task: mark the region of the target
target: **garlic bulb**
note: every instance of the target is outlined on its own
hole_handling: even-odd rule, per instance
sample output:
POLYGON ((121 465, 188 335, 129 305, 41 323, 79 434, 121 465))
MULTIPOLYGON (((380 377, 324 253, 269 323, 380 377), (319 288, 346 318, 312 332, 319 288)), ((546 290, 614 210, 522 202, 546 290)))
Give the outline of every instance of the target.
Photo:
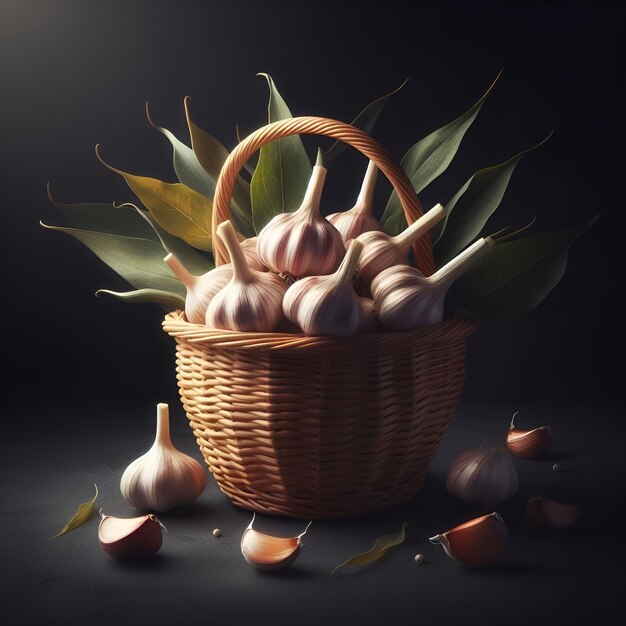
POLYGON ((545 453, 551 445, 553 440, 553 433, 549 426, 544 426, 529 430, 523 430, 515 427, 514 422, 517 412, 512 417, 509 430, 506 437, 506 446, 510 453, 518 457, 526 459, 533 459, 538 457, 545 453))
POLYGON ((98 539, 103 550, 110 555, 121 560, 137 559, 153 555, 160 549, 162 542, 161 524, 155 515, 150 514, 130 519, 104 515, 100 512, 101 520, 98 530, 98 539))
POLYGON ((383 232, 373 231, 363 233, 357 238, 365 245, 359 263, 359 274, 368 285, 382 271, 392 266, 399 265, 408 265, 408 253, 412 244, 444 218, 445 210, 441 204, 437 204, 396 237, 390 236, 383 232))
POLYGON ((407 330, 441 323, 443 319, 445 298, 449 289, 455 280, 474 262, 488 251, 495 244, 490 237, 477 241, 444 266, 429 277, 425 277, 418 269, 405 265, 392 266, 378 274, 371 283, 371 291, 382 323, 388 328, 396 331, 407 330))
POLYGON ((366 232, 383 230, 379 222, 372 213, 374 192, 378 170, 374 162, 370 161, 368 165, 358 198, 353 208, 347 211, 331 214, 326 219, 337 228, 340 233, 346 246, 350 240, 366 232))
POLYGON ((204 324, 207 309, 210 302, 217 293, 228 284, 233 274, 232 264, 226 264, 211 270, 200 276, 193 275, 189 272, 177 257, 170 253, 165 257, 164 261, 181 281, 186 288, 185 309, 185 314, 189 322, 197 324, 204 324))
POLYGON ((487 508, 492 508, 513 496, 517 491, 519 482, 516 469, 507 451, 501 447, 469 450, 460 454, 453 462, 448 474, 446 486, 449 493, 454 496, 469 504, 479 504, 487 508))
POLYGON ((295 537, 276 537, 258 531, 253 528, 255 516, 254 514, 252 520, 244 532, 241 541, 241 552, 246 561, 258 569, 269 571, 275 571, 283 569, 292 564, 299 555, 303 546, 301 539, 306 533, 312 522, 310 522, 302 533, 295 537))
POLYGON ((157 406, 157 422, 156 437, 153 445, 147 452, 129 465, 122 476, 120 487, 123 496, 132 505, 139 509, 163 512, 178 506, 185 506, 193 504, 205 488, 207 480, 205 471, 198 461, 174 448, 170 438, 169 423, 169 406, 160 402, 157 406))
POLYGON ((329 274, 337 269, 345 252, 345 248, 339 231, 320 214, 319 208, 322 191, 327 171, 318 157, 318 164, 314 166, 305 196, 299 209, 291 213, 284 213, 277 215, 262 229, 257 238, 257 252, 261 262, 274 272, 291 274, 297 277, 329 274))
POLYGON ((471 520, 455 527, 443 533, 430 538, 431 543, 441 545, 448 556, 469 567, 478 568, 490 566, 499 560, 508 546, 508 532, 505 522, 497 512, 471 520))
POLYGON ((248 264, 253 269, 263 272, 268 271, 268 269, 261 261, 258 255, 256 247, 257 245, 257 237, 254 237, 246 239, 240 233, 236 231, 237 239, 248 264))
POLYGON ((235 231, 231 223, 227 221, 218 226, 217 235, 224 243, 230 255, 234 272, 231 280, 210 302, 206 315, 206 323, 208 327, 247 332, 272 332, 283 319, 282 302, 287 286, 284 280, 272 272, 260 272, 249 267, 237 239, 235 231))
POLYGON ((364 304, 354 289, 352 280, 363 245, 357 240, 353 240, 340 266, 335 273, 328 276, 312 276, 301 279, 288 288, 283 301, 283 310, 287 319, 296 324, 308 335, 346 336, 356 334, 364 327, 366 320, 366 312, 364 304))

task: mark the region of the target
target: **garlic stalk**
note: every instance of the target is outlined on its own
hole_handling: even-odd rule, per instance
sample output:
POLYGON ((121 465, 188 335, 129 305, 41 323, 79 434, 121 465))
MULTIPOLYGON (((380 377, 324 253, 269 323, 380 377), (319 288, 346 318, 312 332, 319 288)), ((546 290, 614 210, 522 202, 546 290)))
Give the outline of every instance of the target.
POLYGON ((437 204, 396 237, 390 236, 383 232, 373 231, 363 233, 357 237, 365 245, 359 263, 359 273, 364 282, 368 284, 382 271, 392 266, 399 265, 408 265, 408 255, 411 245, 445 217, 445 209, 441 204, 437 204))
POLYGON ((346 246, 350 240, 366 232, 383 230, 379 222, 374 216, 372 211, 374 194, 378 169, 373 161, 369 161, 365 176, 356 203, 350 210, 329 215, 326 219, 337 228, 340 233, 346 246))
POLYGON ((526 459, 533 459, 538 457, 545 453, 551 445, 553 440, 553 434, 550 426, 544 426, 529 430, 525 430, 517 428, 514 423, 515 418, 518 413, 517 412, 512 416, 510 427, 506 437, 506 445, 508 450, 515 456, 526 459))
POLYGON ((261 262, 271 270, 278 273, 288 273, 297 277, 329 274, 337 269, 345 252, 345 248, 339 231, 320 214, 319 206, 327 171, 322 163, 320 150, 317 162, 313 169, 305 195, 300 208, 294 212, 283 213, 276 216, 262 229, 257 238, 257 252, 261 262))
POLYGON ((193 504, 205 488, 207 480, 205 471, 198 461, 176 449, 172 444, 169 427, 169 406, 160 402, 157 406, 157 424, 155 442, 148 451, 129 465, 123 474, 120 485, 121 493, 129 503, 139 509, 163 512, 178 506, 187 506, 193 504))
POLYGON ((283 310, 286 318, 300 327, 305 334, 310 335, 346 336, 356 334, 364 327, 366 320, 366 306, 355 291, 352 280, 363 245, 359 240, 352 240, 341 264, 335 273, 327 276, 312 276, 300 279, 287 290, 283 302, 283 310))
POLYGON ((227 221, 218 226, 217 235, 225 244, 233 264, 233 275, 229 283, 211 300, 206 313, 206 323, 208 327, 245 332, 272 332, 283 319, 282 302, 287 286, 283 279, 271 272, 262 272, 252 269, 248 264, 237 240, 236 233, 231 223, 227 221))
POLYGON ((428 278, 414 267, 403 265, 392 266, 383 271, 375 277, 371 284, 372 295, 382 323, 388 328, 396 331, 407 330, 441 323, 443 319, 445 298, 449 289, 455 280, 467 270, 471 264, 488 252, 495 243, 488 237, 477 241, 428 278))
POLYGON ((226 286, 232 277, 233 273, 232 264, 226 264, 216 268, 200 276, 192 275, 178 258, 170 253, 165 257, 164 261, 181 281, 186 288, 185 309, 185 314, 188 321, 197 324, 205 324, 206 311, 211 300, 220 290, 226 286))

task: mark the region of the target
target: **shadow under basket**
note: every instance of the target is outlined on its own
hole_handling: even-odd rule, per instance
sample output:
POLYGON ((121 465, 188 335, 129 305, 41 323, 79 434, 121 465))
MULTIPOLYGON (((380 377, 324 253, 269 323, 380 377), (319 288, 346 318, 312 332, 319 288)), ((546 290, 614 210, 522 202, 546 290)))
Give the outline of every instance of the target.
POLYGON ((219 486, 235 505, 251 511, 307 519, 331 518, 366 513, 411 499, 423 484, 428 469, 458 403, 465 376, 466 340, 477 324, 457 319, 414 331, 360 335, 342 338, 312 337, 296 334, 219 331, 187 322, 181 310, 166 315, 163 329, 177 340, 177 377, 182 403, 202 453, 219 486))

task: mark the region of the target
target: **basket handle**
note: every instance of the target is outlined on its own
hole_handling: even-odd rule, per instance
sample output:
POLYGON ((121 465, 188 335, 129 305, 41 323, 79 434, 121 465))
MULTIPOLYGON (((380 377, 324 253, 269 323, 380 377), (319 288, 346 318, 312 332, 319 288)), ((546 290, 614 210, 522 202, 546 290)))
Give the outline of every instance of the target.
MULTIPOLYGON (((372 161, 387 177, 398 195, 408 223, 411 224, 424 213, 415 191, 408 177, 381 145, 363 131, 344 122, 320 117, 304 116, 281 120, 267 125, 258 129, 241 141, 224 162, 216 186, 213 207, 212 229, 215 263, 218 266, 228 262, 229 258, 224 245, 216 235, 216 230, 220 223, 229 219, 229 208, 234 186, 240 171, 249 158, 259 149, 272 141, 296 134, 308 134, 323 135, 342 141, 358 150, 372 161)), ((417 267, 426 275, 432 274, 435 268, 429 235, 424 235, 412 246, 417 267)))

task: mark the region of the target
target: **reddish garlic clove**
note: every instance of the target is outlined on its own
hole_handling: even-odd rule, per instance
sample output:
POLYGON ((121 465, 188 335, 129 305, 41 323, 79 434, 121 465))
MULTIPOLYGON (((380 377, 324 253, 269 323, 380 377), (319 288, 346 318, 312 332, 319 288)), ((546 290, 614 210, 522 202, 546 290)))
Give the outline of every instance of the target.
POLYGON ((514 422, 517 412, 512 416, 510 427, 506 437, 506 445, 511 454, 524 459, 534 459, 544 454, 549 448, 553 441, 553 432, 549 426, 544 426, 529 430, 523 430, 515 427, 514 422))
POLYGON ((124 560, 145 558, 154 554, 160 549, 162 542, 161 524, 155 515, 151 514, 129 519, 110 516, 101 514, 102 518, 98 530, 98 536, 100 544, 103 550, 115 558, 124 560))
POLYGON ((526 505, 526 516, 533 525, 561 529, 569 528, 576 524, 581 515, 581 507, 578 505, 573 505, 563 504, 542 496, 530 498, 526 505))
POLYGON ((443 533, 430 538, 431 543, 441 545, 448 556, 469 567, 476 568, 488 567, 499 560, 508 546, 508 532, 505 522, 497 512, 471 520, 455 527, 443 533))

